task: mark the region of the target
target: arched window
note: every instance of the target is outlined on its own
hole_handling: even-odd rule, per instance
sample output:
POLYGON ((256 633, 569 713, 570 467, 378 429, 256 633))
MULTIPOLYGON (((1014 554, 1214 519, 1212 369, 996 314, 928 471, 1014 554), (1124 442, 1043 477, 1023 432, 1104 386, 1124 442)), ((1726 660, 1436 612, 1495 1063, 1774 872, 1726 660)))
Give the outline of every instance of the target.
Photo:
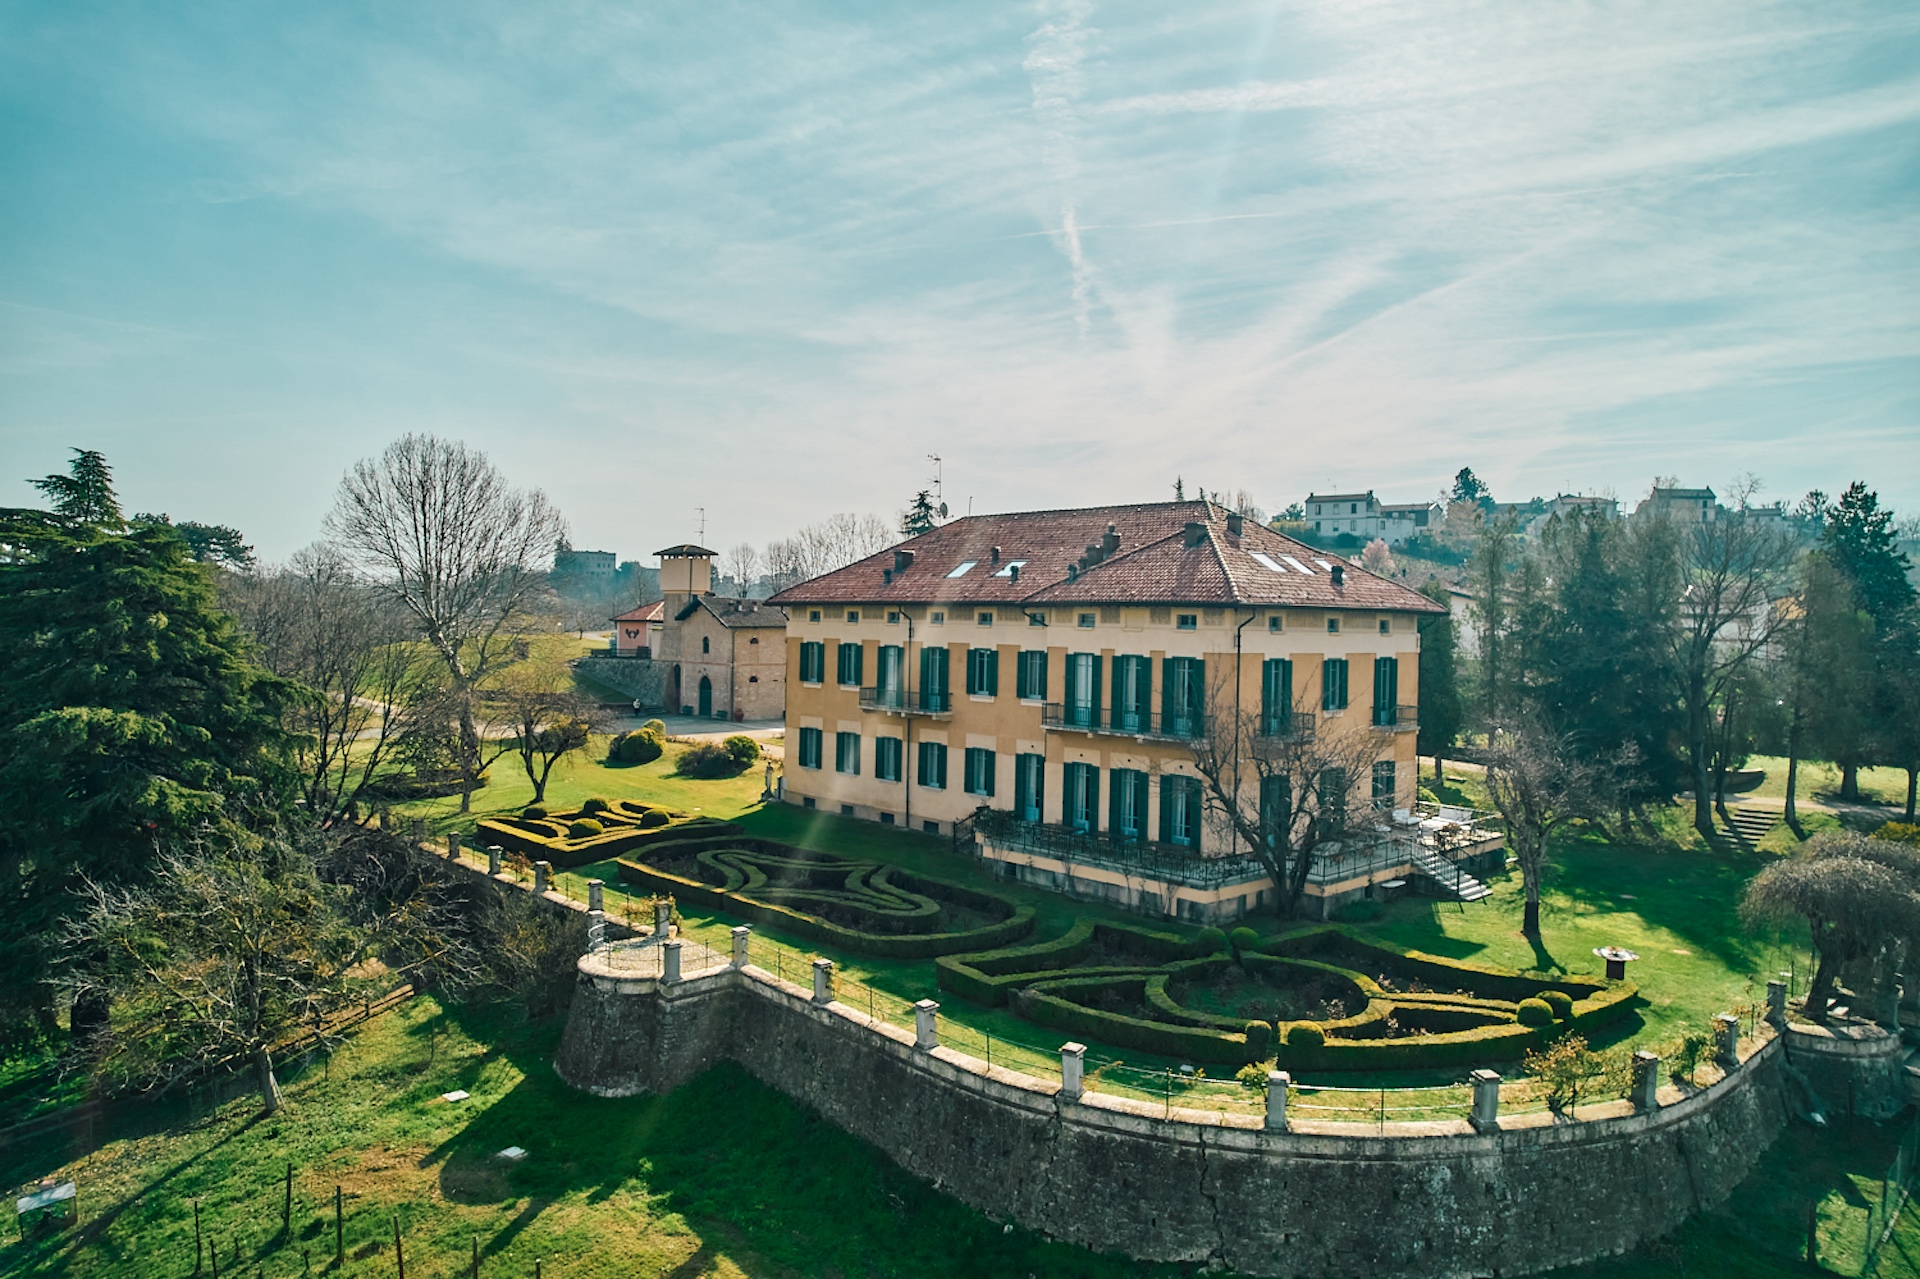
POLYGON ((701 652, 707 655, 710 651, 710 638, 703 636, 701 641, 702 647, 701 652))

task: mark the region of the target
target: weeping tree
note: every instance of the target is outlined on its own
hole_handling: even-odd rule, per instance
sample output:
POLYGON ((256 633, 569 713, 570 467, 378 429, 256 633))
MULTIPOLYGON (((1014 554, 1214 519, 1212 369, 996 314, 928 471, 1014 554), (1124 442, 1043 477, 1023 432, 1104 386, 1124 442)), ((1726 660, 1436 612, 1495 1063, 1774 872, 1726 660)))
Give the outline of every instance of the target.
POLYGON ((1748 885, 1741 904, 1742 914, 1749 922, 1775 924, 1805 919, 1818 957, 1805 1005, 1807 1016, 1818 1023, 1826 1020, 1840 973, 1847 964, 1876 956, 1884 949, 1920 936, 1920 852, 1892 842, 1850 833, 1828 831, 1815 834, 1795 858, 1768 866, 1748 885))

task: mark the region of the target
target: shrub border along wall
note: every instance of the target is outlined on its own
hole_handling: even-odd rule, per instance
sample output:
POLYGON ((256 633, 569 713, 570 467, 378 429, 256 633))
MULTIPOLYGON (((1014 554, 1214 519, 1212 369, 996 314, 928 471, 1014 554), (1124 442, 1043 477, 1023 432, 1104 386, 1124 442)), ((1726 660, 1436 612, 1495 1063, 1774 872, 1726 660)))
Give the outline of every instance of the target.
MULTIPOLYGON (((1562 990, 1574 1000, 1570 1017, 1537 1028, 1515 1022, 1403 1037, 1328 1038, 1320 1045, 1277 1044, 1279 1068, 1355 1071, 1443 1068, 1515 1059, 1573 1029, 1585 1032, 1625 1015, 1638 991, 1632 984, 1584 977, 1545 978, 1493 966, 1459 963, 1356 935, 1346 928, 1331 926, 1283 936, 1242 957, 1249 964, 1282 963, 1320 969, 1354 982, 1369 1001, 1362 1013, 1336 1021, 1307 1023, 1334 1030, 1380 1026, 1402 1009, 1414 1017, 1503 1011, 1515 1001, 1549 989, 1562 990), (1395 967, 1473 994, 1465 998, 1388 992, 1363 970, 1308 957, 1331 949, 1341 959, 1391 959, 1395 967), (1513 999, 1485 997, 1490 990, 1513 999)), ((1225 1028, 1246 1023, 1185 1008, 1166 992, 1167 981, 1193 969, 1236 961, 1224 954, 1193 957, 1193 944, 1174 934, 1083 920, 1057 940, 988 953, 951 955, 935 961, 942 988, 989 1005, 1011 1002, 1030 1021, 1121 1047, 1210 1064, 1239 1065, 1249 1060, 1246 1034, 1225 1028), (1137 939, 1169 956, 1160 966, 1016 969, 1031 960, 1067 965, 1086 954, 1102 931, 1137 939), (1106 1012, 1063 996, 1117 985, 1138 987, 1144 1005, 1169 1020, 1106 1012)))
MULTIPOLYGON (((897 866, 880 864, 891 886, 938 900, 944 899, 979 910, 1008 913, 998 923, 966 932, 887 934, 855 929, 795 908, 754 898, 745 889, 723 888, 621 858, 617 863, 620 880, 648 891, 735 915, 754 924, 777 928, 817 941, 887 958, 926 959, 961 951, 1016 942, 1032 931, 1035 915, 1034 907, 946 880, 912 874, 897 866)), ((816 859, 829 855, 755 839, 734 839, 718 835, 663 842, 648 850, 654 855, 723 850, 763 845, 791 858, 816 859), (676 844, 699 846, 675 849, 676 844)))
POLYGON ((476 839, 482 847, 492 844, 567 868, 603 860, 640 848, 701 833, 715 834, 744 831, 734 823, 706 816, 677 817, 670 813, 667 825, 642 827, 626 824, 647 811, 669 812, 662 807, 617 799, 606 812, 588 813, 582 810, 551 814, 541 822, 564 829, 570 819, 592 817, 604 821, 608 811, 621 820, 599 835, 577 839, 560 836, 548 839, 509 824, 510 819, 486 819, 476 823, 476 839))

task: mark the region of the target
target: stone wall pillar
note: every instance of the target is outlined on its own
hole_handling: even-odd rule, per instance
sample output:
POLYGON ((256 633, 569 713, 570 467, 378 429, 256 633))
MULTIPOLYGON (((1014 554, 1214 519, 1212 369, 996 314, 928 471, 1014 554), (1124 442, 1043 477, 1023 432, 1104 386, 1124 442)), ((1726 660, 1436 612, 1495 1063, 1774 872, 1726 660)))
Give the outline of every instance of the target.
POLYGON ((457 860, 461 849, 461 837, 458 832, 449 832, 446 837, 446 856, 448 860, 457 860))
POLYGON ((749 945, 751 934, 751 926, 739 925, 731 928, 732 964, 734 968, 744 968, 748 962, 749 945))
POLYGON ((1783 1029, 1786 1024, 1787 983, 1771 979, 1767 984, 1767 1006, 1768 1010, 1766 1020, 1777 1029, 1783 1029))
POLYGON ((813 962, 813 984, 812 1001, 817 1004, 826 1004, 832 1002, 832 975, 834 966, 831 960, 817 957, 813 962))
POLYGON ((604 910, 592 909, 587 912, 587 916, 589 932, 588 947, 590 951, 598 951, 606 946, 606 926, 604 910))
POLYGON ((596 878, 587 880, 586 884, 588 891, 588 907, 590 911, 604 910, 603 899, 604 881, 596 878))
POLYGON ((1265 1126, 1267 1130, 1283 1132, 1289 1129, 1287 1108, 1290 1085, 1290 1076, 1288 1072, 1274 1070, 1268 1072, 1267 1079, 1265 1126))
POLYGON ((502 873, 503 865, 503 851, 499 845, 488 846, 489 876, 497 876, 502 873))
POLYGON ((1644 1111, 1658 1108, 1657 1092, 1659 1081, 1660 1056, 1644 1049, 1633 1053, 1630 1101, 1644 1111))
POLYGON ((1713 1020, 1716 1036, 1716 1060, 1725 1067, 1732 1068, 1738 1065, 1738 1044, 1740 1027, 1738 1017, 1730 1013, 1723 1013, 1715 1016, 1713 1020))
POLYGON ((1076 1042, 1068 1042, 1060 1048, 1062 1079, 1061 1098, 1078 1101, 1084 1092, 1084 1071, 1086 1046, 1076 1042))
POLYGON ((681 953, 682 943, 677 940, 668 940, 662 943, 663 971, 663 982, 677 982, 681 980, 681 953))
POLYGON ((552 888, 552 864, 548 861, 542 860, 534 862, 534 870, 535 874, 533 891, 537 894, 544 894, 552 888))
POLYGON ((653 929, 655 938, 663 940, 670 935, 673 904, 671 899, 665 898, 654 901, 654 922, 653 929))
POLYGON ((1472 1071, 1470 1077, 1473 1088, 1473 1105, 1469 1123, 1481 1132, 1498 1130, 1499 1094, 1501 1076, 1493 1070, 1482 1068, 1472 1071))
POLYGON ((929 999, 922 999, 914 1004, 916 1019, 916 1048, 923 1051, 929 1051, 938 1046, 937 1014, 940 1004, 929 999))

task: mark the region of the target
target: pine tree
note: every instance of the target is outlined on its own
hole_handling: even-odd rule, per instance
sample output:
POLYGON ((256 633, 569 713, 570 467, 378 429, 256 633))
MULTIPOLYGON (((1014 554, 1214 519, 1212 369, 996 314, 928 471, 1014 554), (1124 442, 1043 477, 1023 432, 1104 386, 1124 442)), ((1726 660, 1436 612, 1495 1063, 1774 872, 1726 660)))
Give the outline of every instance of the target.
POLYGON ((29 482, 51 501, 57 514, 78 522, 97 525, 118 525, 122 517, 111 482, 111 470, 102 454, 91 450, 73 449, 74 456, 67 475, 52 475, 29 482))
POLYGON ((900 531, 907 536, 917 536, 933 531, 938 525, 938 515, 929 490, 920 490, 915 495, 901 522, 900 531))
POLYGON ((1909 576, 1912 565, 1907 555, 1899 550, 1892 526, 1893 512, 1880 509, 1877 494, 1857 480, 1826 512, 1820 543, 1835 567, 1851 579, 1861 604, 1878 622, 1885 623, 1915 604, 1916 594, 1909 576))
POLYGON ((1460 689, 1458 662, 1457 627, 1450 608, 1451 596, 1445 584, 1435 579, 1421 588, 1421 593, 1446 608, 1446 612, 1424 615, 1419 620, 1420 645, 1418 662, 1419 718, 1417 753, 1433 756, 1436 785, 1444 780, 1444 757, 1455 742, 1464 723, 1464 705, 1460 689))

